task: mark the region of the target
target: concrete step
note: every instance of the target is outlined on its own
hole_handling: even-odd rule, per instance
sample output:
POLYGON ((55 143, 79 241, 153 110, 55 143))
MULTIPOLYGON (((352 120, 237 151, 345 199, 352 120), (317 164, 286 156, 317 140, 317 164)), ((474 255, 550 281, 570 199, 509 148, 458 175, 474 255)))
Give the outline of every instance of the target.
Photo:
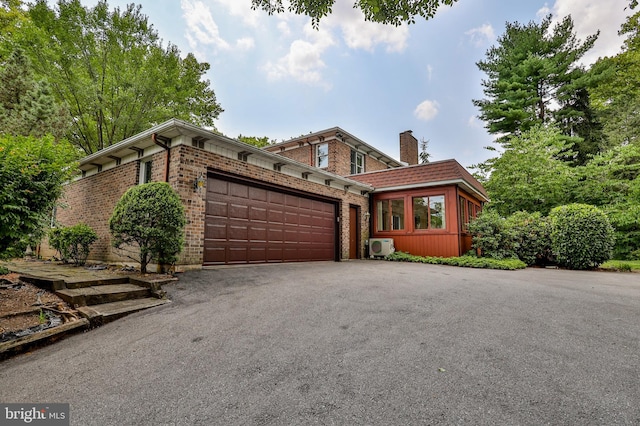
POLYGON ((138 299, 150 296, 150 289, 134 284, 111 284, 109 285, 104 285, 67 289, 56 290, 56 294, 68 303, 76 307, 91 305, 95 305, 121 301, 129 299, 138 299))
POLYGON ((167 299, 159 299, 150 297, 140 299, 126 300, 90 306, 84 306, 77 309, 82 316, 88 319, 93 326, 99 325, 122 317, 135 312, 146 309, 162 305, 171 302, 167 299))

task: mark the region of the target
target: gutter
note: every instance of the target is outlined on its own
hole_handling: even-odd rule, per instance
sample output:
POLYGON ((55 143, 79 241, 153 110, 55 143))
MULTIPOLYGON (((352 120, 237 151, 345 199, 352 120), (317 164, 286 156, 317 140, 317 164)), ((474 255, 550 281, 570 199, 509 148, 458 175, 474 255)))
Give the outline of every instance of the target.
POLYGON ((159 135, 156 133, 152 133, 151 136, 152 141, 157 145, 165 149, 166 153, 166 164, 164 176, 164 180, 167 184, 169 181, 169 173, 170 163, 171 155, 170 157, 171 150, 168 144, 170 143, 170 139, 159 135))

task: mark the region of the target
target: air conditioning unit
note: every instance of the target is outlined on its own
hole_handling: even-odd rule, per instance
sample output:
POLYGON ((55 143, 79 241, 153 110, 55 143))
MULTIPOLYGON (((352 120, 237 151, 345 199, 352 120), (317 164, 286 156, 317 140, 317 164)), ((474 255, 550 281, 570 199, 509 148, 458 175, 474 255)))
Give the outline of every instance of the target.
POLYGON ((369 241, 369 254, 371 258, 378 256, 383 257, 394 252, 395 250, 394 246, 393 239, 387 238, 370 238, 369 241))

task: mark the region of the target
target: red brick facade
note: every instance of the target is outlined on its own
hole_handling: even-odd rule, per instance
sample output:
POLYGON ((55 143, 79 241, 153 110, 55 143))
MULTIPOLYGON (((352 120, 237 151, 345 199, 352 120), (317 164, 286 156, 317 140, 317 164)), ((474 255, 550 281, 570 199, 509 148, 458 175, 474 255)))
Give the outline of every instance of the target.
MULTIPOLYGON (((185 245, 178 262, 179 265, 201 265, 203 260, 205 207, 206 203, 206 178, 208 170, 217 170, 235 174, 258 181, 329 197, 338 201, 340 259, 349 259, 349 205, 359 206, 362 213, 368 211, 368 197, 300 178, 296 178, 282 173, 186 145, 179 145, 171 149, 171 158, 169 174, 169 183, 178 193, 185 207, 187 222, 185 230, 185 245), (194 183, 198 177, 204 178, 204 186, 198 190, 194 190, 194 183)), ((66 207, 58 209, 57 220, 61 225, 68 226, 81 222, 88 224, 99 234, 99 239, 92 247, 90 259, 103 261, 122 262, 132 261, 110 246, 111 240, 108 228, 108 221, 115 205, 125 191, 138 183, 140 161, 135 161, 78 180, 69 184, 60 203, 66 207)), ((152 181, 164 181, 166 151, 152 155, 152 181)), ((368 222, 364 217, 360 219, 360 257, 364 256, 365 241, 369 234, 368 222)))

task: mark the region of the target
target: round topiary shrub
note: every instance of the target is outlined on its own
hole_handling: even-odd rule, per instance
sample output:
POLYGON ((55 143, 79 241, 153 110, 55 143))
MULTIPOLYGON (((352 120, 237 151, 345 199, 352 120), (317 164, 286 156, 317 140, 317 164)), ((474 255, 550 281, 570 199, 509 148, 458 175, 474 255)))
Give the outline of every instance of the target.
POLYGON ((137 253, 137 257, 127 256, 139 261, 142 273, 146 273, 148 264, 153 260, 161 264, 169 264, 174 263, 184 244, 184 228, 186 221, 184 208, 178 194, 168 183, 160 182, 153 182, 133 187, 126 191, 116 205, 109 221, 110 231, 113 237, 112 245, 117 248, 127 247, 134 248, 137 253))
POLYGON ((605 214, 594 206, 582 204, 572 204, 554 208, 549 215, 551 222, 551 242, 552 250, 558 264, 571 269, 591 269, 610 259, 615 241, 614 230, 605 214))

